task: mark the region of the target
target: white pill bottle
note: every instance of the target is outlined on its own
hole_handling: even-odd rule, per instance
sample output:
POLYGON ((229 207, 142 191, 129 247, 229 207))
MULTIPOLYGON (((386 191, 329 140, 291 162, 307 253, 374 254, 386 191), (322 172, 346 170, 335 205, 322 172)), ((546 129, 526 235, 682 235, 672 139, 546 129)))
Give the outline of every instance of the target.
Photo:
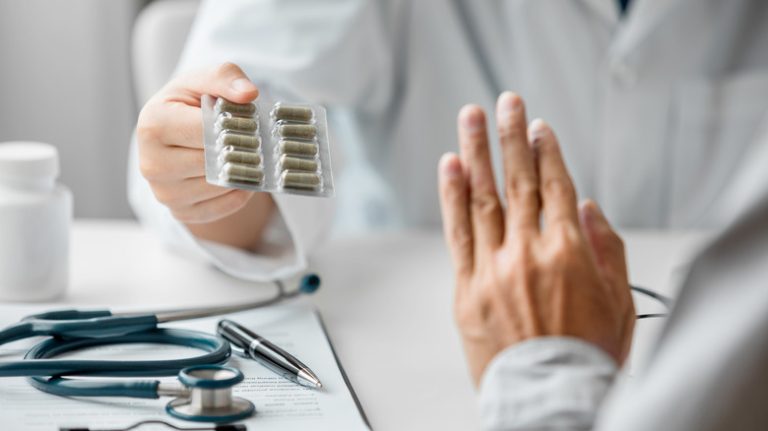
POLYGON ((0 143, 0 301, 44 301, 59 297, 66 291, 69 275, 69 234, 73 211, 72 194, 67 188, 56 181, 60 172, 58 153, 55 147, 43 143, 27 142, 0 143))

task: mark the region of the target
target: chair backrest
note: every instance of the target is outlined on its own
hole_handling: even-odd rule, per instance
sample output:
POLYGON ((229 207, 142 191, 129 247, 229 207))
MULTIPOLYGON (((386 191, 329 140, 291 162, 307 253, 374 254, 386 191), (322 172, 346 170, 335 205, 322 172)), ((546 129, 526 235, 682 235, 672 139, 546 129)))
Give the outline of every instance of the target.
POLYGON ((133 32, 132 45, 133 70, 136 99, 140 107, 169 80, 177 64, 196 14, 199 4, 199 0, 160 0, 151 3, 141 11, 135 23, 133 32))

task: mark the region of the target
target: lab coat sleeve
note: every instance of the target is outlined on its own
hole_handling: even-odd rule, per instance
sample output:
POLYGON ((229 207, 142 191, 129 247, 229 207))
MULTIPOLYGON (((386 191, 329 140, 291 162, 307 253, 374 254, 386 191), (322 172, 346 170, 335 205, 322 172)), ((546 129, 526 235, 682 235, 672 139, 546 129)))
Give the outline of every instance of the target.
POLYGON ((390 41, 384 30, 388 26, 387 17, 392 15, 386 3, 372 0, 234 0, 203 1, 178 68, 178 72, 228 62, 237 63, 256 83, 267 87, 276 94, 302 99, 334 107, 354 107, 358 109, 380 109, 387 104, 392 92, 394 68, 390 41))
MULTIPOLYGON (((228 62, 238 64, 259 87, 273 97, 308 101, 326 105, 331 112, 334 108, 380 109, 391 92, 391 55, 383 30, 385 16, 381 2, 365 0, 336 0, 319 2, 308 0, 230 0, 203 2, 177 69, 176 74, 228 62)), ((140 221, 171 247, 212 263, 225 272, 240 278, 262 281, 289 276, 307 267, 307 257, 330 229, 334 211, 334 199, 312 198, 279 194, 273 194, 279 213, 267 229, 265 246, 257 254, 197 239, 155 199, 148 184, 139 174, 136 143, 133 139, 129 172, 129 200, 140 221)), ((338 162, 333 168, 338 176, 338 162)))
POLYGON ((614 380, 617 370, 615 362, 600 349, 586 342, 574 338, 558 337, 543 337, 526 341, 508 348, 497 355, 489 365, 481 381, 479 401, 483 428, 489 430, 590 430, 599 408, 614 380))

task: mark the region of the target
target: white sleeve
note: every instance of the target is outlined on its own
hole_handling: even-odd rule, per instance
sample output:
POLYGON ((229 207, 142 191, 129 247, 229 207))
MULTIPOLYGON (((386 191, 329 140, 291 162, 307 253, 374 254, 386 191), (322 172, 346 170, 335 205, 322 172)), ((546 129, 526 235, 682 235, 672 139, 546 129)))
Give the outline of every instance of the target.
MULTIPOLYGON (((337 0, 318 2, 307 0, 218 0, 203 2, 177 69, 177 73, 227 62, 237 63, 257 84, 268 86, 272 95, 281 95, 327 105, 330 111, 334 108, 378 109, 392 92, 388 69, 392 67, 390 49, 384 35, 383 3, 370 0, 337 0)), ((148 184, 139 172, 137 146, 134 138, 131 147, 128 177, 129 200, 139 220, 165 243, 178 250, 215 265, 223 271, 239 278, 262 281, 289 276, 306 269, 307 257, 330 229, 334 212, 334 200, 277 194, 272 195, 279 211, 265 233, 265 246, 255 253, 197 239, 156 200, 148 184)), ((342 145, 334 145, 335 151, 342 145)))
POLYGON ((372 0, 327 0, 320 2, 312 0, 218 0, 203 2, 176 72, 230 62, 236 63, 257 83, 267 84, 276 94, 288 95, 333 107, 378 108, 385 106, 392 92, 394 64, 392 58, 391 42, 386 33, 388 10, 387 2, 372 0))
POLYGON ((480 408, 484 430, 590 430, 603 400, 613 383, 617 370, 615 362, 599 348, 581 340, 563 337, 542 337, 523 342, 508 348, 497 355, 489 365, 483 376, 480 389, 480 408))

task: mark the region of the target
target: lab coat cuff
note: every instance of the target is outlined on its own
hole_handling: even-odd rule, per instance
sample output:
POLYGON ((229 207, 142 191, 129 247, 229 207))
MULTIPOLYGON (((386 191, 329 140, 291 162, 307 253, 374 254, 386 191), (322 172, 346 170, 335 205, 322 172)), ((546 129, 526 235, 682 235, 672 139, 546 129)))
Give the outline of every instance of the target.
POLYGON ((240 279, 261 282, 265 282, 279 279, 288 278, 306 269, 307 263, 305 255, 299 252, 295 246, 295 240, 285 226, 279 213, 274 215, 264 232, 263 240, 257 250, 253 252, 211 241, 200 239, 195 236, 181 223, 177 221, 176 226, 178 234, 187 245, 202 259, 208 261, 224 273, 240 279))
POLYGON ((510 430, 590 430, 597 411, 613 382, 618 370, 615 361, 598 347, 578 339, 565 337, 540 337, 511 346, 498 354, 488 366, 481 381, 479 401, 483 428, 491 430, 501 429, 510 430))
POLYGON ((241 279, 261 282, 291 277, 305 270, 308 266, 307 255, 323 240, 329 229, 334 211, 333 199, 323 199, 283 194, 272 194, 278 210, 265 231, 262 243, 254 253, 218 243, 197 239, 181 223, 177 224, 184 230, 183 234, 218 268, 228 274, 241 279))

